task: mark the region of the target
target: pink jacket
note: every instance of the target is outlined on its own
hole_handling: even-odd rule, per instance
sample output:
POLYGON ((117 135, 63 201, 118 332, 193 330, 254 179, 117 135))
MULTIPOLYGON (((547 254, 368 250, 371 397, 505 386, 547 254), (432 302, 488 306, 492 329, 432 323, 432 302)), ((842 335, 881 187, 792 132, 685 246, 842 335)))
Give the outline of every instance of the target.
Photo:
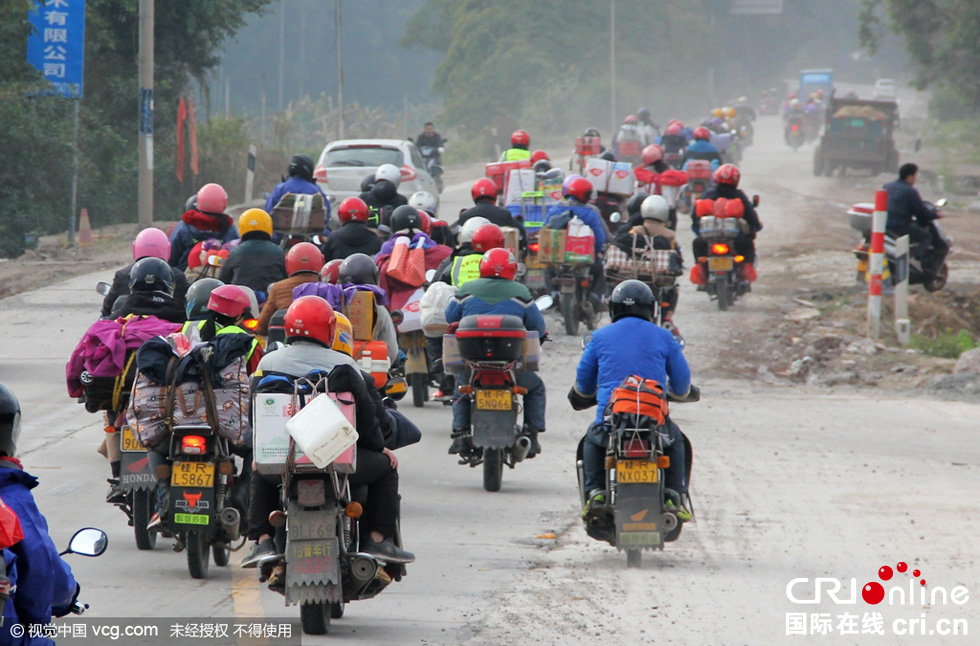
POLYGON ((159 335, 165 335, 181 330, 181 325, 162 320, 153 316, 134 317, 98 321, 89 328, 73 352, 66 366, 67 385, 69 396, 78 397, 83 394, 84 389, 80 379, 82 372, 86 371, 96 377, 115 377, 121 375, 125 369, 127 354, 138 349, 144 341, 159 335))

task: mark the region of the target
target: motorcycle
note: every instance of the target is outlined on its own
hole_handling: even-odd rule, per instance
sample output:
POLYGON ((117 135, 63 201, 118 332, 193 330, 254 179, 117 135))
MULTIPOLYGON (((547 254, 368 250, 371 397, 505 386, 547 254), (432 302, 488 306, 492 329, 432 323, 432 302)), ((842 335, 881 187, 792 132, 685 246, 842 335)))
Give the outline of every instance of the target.
MULTIPOLYGON (((708 281, 704 289, 712 299, 717 300, 720 311, 727 311, 734 303, 737 298, 751 290, 751 283, 744 278, 742 266, 745 261, 744 257, 736 253, 735 241, 745 224, 741 218, 720 218, 712 216, 705 216, 700 219, 700 234, 708 243, 707 267, 708 281)), ((759 195, 753 195, 753 206, 759 206, 759 195)))
POLYGON ((584 323, 589 330, 594 330, 598 321, 599 315, 589 297, 592 285, 592 263, 563 263, 557 264, 548 263, 550 269, 554 272, 553 285, 557 287, 560 296, 561 312, 565 330, 567 335, 574 336, 578 334, 579 324, 584 323))
MULTIPOLYGON (((605 473, 608 502, 601 512, 584 519, 586 533, 594 539, 606 542, 627 553, 627 568, 638 568, 642 565, 642 550, 663 550, 666 543, 679 539, 685 521, 679 519, 674 510, 682 506, 681 494, 665 486, 664 472, 670 465, 670 458, 665 455, 663 426, 651 419, 645 424, 643 416, 627 415, 634 420, 609 426, 605 473)), ((576 461, 581 507, 586 507, 588 494, 585 490, 584 436, 578 445, 576 461)), ((666 392, 666 401, 674 403, 697 402, 701 392, 693 385, 689 394, 682 399, 666 392)), ((681 439, 685 444, 687 478, 690 482, 693 451, 689 439, 681 432, 681 439)))
POLYGON ((672 291, 677 290, 676 283, 677 277, 683 274, 683 262, 679 251, 662 249, 646 250, 648 251, 635 250, 632 255, 628 255, 616 246, 611 244, 605 256, 604 269, 608 288, 611 290, 620 282, 633 279, 640 280, 649 286, 656 297, 658 305, 655 310, 654 323, 672 333, 683 351, 686 342, 671 319, 665 317, 672 291))
POLYGON ((803 144, 806 137, 806 120, 804 115, 800 114, 795 114, 787 116, 784 126, 784 136, 786 143, 792 147, 794 151, 798 150, 803 144))
MULTIPOLYGON (((946 260, 952 249, 953 241, 943 229, 937 220, 942 217, 941 208, 948 202, 944 197, 933 204, 927 204, 936 214, 937 219, 930 221, 928 228, 931 239, 924 255, 920 258, 909 252, 907 272, 910 285, 920 284, 929 292, 939 291, 944 287, 948 279, 949 268, 946 260)), ((866 283, 869 266, 872 217, 874 209, 873 203, 858 203, 851 206, 848 211, 850 226, 862 234, 862 241, 853 252, 858 262, 857 267, 856 282, 866 283)), ((894 283, 905 268, 899 266, 896 248, 897 238, 886 231, 885 240, 885 256, 887 260, 887 266, 883 268, 883 277, 894 283)))
POLYGON ((688 161, 684 168, 688 177, 688 181, 682 195, 683 205, 682 210, 693 213, 695 203, 700 199, 702 194, 712 185, 711 176, 713 171, 712 162, 705 160, 692 159, 688 161))
MULTIPOLYGON (((439 193, 443 191, 444 187, 444 183, 442 178, 444 171, 441 161, 441 155, 446 151, 443 144, 437 147, 431 146, 420 146, 419 151, 423 159, 427 171, 436 183, 439 193)), ((443 139, 442 143, 445 144, 449 140, 443 139)))
POLYGON ((621 211, 623 207, 623 197, 615 194, 603 192, 599 192, 591 202, 599 211, 602 218, 605 222, 611 234, 615 235, 619 225, 619 220, 613 220, 612 215, 621 211))
POLYGON ((683 163, 683 153, 679 151, 677 152, 665 152, 664 154, 663 161, 671 167, 680 171, 683 163))

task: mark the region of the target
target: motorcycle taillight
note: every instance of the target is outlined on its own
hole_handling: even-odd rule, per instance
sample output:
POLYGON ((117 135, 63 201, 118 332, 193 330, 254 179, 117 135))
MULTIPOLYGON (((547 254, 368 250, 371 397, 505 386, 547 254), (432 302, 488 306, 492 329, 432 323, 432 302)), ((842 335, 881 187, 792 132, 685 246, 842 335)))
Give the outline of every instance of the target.
POLYGON ((504 385, 507 381, 508 373, 504 371, 489 370, 480 372, 477 376, 477 381, 480 386, 499 386, 504 385))
POLYGON ((632 438, 623 443, 623 456, 627 458, 643 458, 648 456, 650 452, 650 444, 645 440, 638 438, 632 438))
POLYGON ((182 438, 181 445, 181 452, 188 455, 201 455, 205 453, 206 449, 206 439, 202 436, 190 435, 182 438))

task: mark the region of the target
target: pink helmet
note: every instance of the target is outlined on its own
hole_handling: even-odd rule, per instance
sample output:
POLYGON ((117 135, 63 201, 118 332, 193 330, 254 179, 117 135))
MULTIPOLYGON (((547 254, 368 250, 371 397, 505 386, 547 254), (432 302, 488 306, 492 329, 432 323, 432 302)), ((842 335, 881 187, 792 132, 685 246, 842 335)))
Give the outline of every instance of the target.
POLYGON ((228 197, 226 191, 219 185, 214 183, 210 183, 203 186, 197 193, 197 209, 202 212, 211 213, 224 213, 228 203, 228 197))
POLYGON ((167 236, 162 230, 154 228, 142 229, 133 241, 133 257, 135 261, 146 257, 151 257, 158 258, 165 261, 169 261, 171 245, 167 236))
POLYGON ((211 292, 207 308, 212 311, 232 318, 236 318, 241 315, 252 306, 251 300, 243 288, 237 285, 223 285, 216 288, 211 292))

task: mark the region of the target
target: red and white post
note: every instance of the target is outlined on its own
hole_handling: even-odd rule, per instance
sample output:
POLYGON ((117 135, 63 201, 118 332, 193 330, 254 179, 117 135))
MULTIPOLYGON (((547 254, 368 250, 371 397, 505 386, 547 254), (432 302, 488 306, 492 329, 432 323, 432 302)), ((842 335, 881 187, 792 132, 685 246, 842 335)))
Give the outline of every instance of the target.
POLYGON ((880 333, 882 289, 882 276, 884 264, 884 245, 887 216, 887 192, 883 190, 878 190, 875 195, 875 209, 872 216, 871 251, 869 259, 869 270, 870 274, 867 321, 868 325, 868 338, 878 340, 880 333))

